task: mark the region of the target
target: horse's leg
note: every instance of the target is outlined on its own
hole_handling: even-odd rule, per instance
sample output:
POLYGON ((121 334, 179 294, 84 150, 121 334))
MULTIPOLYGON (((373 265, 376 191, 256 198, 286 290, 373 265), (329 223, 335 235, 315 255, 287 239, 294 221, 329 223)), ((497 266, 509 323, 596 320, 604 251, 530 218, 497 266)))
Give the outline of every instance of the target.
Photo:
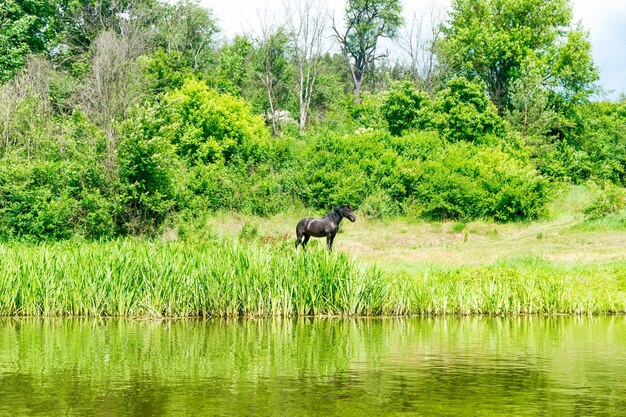
POLYGON ((330 251, 332 248, 333 243, 335 235, 334 234, 331 234, 327 235, 327 249, 330 251))
POLYGON ((297 239, 295 243, 295 248, 297 249, 299 244, 301 244, 302 239, 303 235, 297 232, 297 239))
POLYGON ((304 235, 304 242, 303 240, 302 245, 303 249, 305 249, 308 242, 310 238, 310 235, 304 235))

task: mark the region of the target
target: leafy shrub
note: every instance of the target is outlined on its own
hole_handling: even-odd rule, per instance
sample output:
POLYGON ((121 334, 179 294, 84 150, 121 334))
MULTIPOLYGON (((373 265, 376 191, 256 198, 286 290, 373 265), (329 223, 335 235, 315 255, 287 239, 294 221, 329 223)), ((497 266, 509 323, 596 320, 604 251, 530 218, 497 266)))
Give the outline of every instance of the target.
POLYGON ((323 135, 313 139, 303 151, 304 166, 298 172, 303 176, 299 182, 303 188, 295 190, 308 206, 327 208, 337 204, 350 203, 368 216, 378 218, 408 210, 424 217, 434 219, 459 219, 492 218, 500 222, 540 217, 548 199, 550 189, 547 181, 537 173, 522 152, 512 154, 502 148, 471 144, 466 142, 446 143, 435 133, 414 131, 402 137, 391 137, 382 131, 360 129, 353 133, 342 136, 323 135))
POLYGON ((486 217, 501 221, 522 220, 541 216, 549 196, 549 184, 527 163, 516 159, 497 148, 487 148, 461 143, 447 146, 428 160, 420 164, 412 195, 425 217, 435 219, 452 219, 465 220, 486 217))
POLYGON ((498 221, 516 221, 539 218, 543 213, 547 202, 550 196, 551 187, 546 179, 537 173, 528 161, 517 159, 498 148, 491 149, 484 148, 477 153, 475 161, 478 167, 480 182, 483 188, 487 190, 489 195, 485 205, 483 216, 490 217, 498 221))
POLYGON ((383 191, 379 190, 368 195, 361 204, 358 210, 366 217, 376 219, 380 219, 390 217, 399 214, 400 210, 398 203, 391 198, 388 194, 383 191))
POLYGON ((505 133, 505 125, 497 112, 496 108, 486 95, 484 88, 478 84, 469 81, 463 78, 454 78, 447 83, 445 88, 437 94, 434 107, 435 114, 433 123, 443 138, 454 142, 464 141, 487 144, 494 142, 494 137, 502 137, 505 133))
POLYGON ((181 88, 165 95, 162 101, 149 108, 140 109, 134 117, 123 125, 123 137, 118 152, 120 175, 124 188, 124 205, 129 208, 129 225, 136 219, 150 227, 159 225, 170 211, 188 206, 198 210, 234 209, 253 214, 269 214, 284 206, 268 196, 273 195, 279 181, 274 169, 267 159, 277 159, 281 156, 279 148, 271 139, 262 119, 252 114, 250 105, 241 99, 213 91, 200 81, 188 80, 181 88))
POLYGON ((266 159, 266 151, 270 141, 270 137, 261 117, 253 114, 250 105, 245 101, 227 94, 221 94, 208 88, 204 82, 189 79, 180 89, 166 95, 162 105, 152 121, 155 126, 150 129, 157 132, 176 147, 176 153, 190 164, 223 162, 228 163, 235 160, 254 161, 266 159))
POLYGON ((223 46, 220 51, 219 62, 219 69, 215 77, 216 88, 222 92, 226 92, 236 96, 241 96, 245 86, 250 70, 250 57, 253 52, 253 46, 250 40, 244 36, 236 36, 230 43, 223 46))
POLYGON ((78 162, 62 161, 58 162, 44 161, 34 161, 30 163, 18 163, 9 159, 1 159, 0 164, 0 237, 6 239, 10 237, 31 240, 51 240, 66 239, 76 235, 82 235, 88 238, 97 238, 111 236, 116 231, 114 218, 117 208, 113 196, 108 194, 106 188, 99 188, 103 181, 100 177, 101 173, 86 161, 78 162))
POLYGON ((572 159, 568 165, 576 180, 590 179, 608 180, 616 184, 626 184, 626 103, 590 103, 577 107, 579 123, 573 146, 577 157, 572 159))
POLYGON ((600 102, 592 102, 571 106, 566 113, 559 115, 557 126, 543 141, 542 146, 538 149, 534 149, 535 160, 542 173, 552 178, 563 178, 579 184, 589 180, 610 181, 618 185, 626 185, 626 103, 600 102))
POLYGON ((231 171, 221 164, 215 164, 205 165, 203 164, 193 167, 189 170, 188 185, 190 193, 189 200, 190 207, 197 211, 214 211, 221 208, 232 209, 237 208, 240 200, 238 185, 231 171))
POLYGON ((149 108, 139 112, 135 116, 124 123, 121 129, 123 136, 118 145, 117 158, 121 185, 122 203, 125 208, 125 228, 134 233, 148 231, 159 225, 174 206, 177 199, 175 173, 181 171, 181 165, 177 161, 172 144, 161 135, 162 131, 154 122, 156 115, 156 109, 149 108))
POLYGON ((145 84, 145 88, 153 94, 157 96, 162 93, 174 90, 182 87, 186 78, 190 76, 190 68, 187 64, 183 55, 179 52, 173 50, 167 53, 162 49, 158 49, 149 56, 143 59, 143 79, 145 84))
POLYGON ((387 93, 386 97, 381 107, 381 111, 382 115, 387 122, 389 130, 392 135, 399 136, 409 129, 416 128, 421 130, 429 127, 432 116, 430 109, 430 99, 425 93, 417 91, 411 82, 405 82, 397 85, 387 93))
MULTIPOLYGON (((74 236, 93 238, 108 237, 117 234, 117 215, 120 211, 116 184, 117 170, 113 156, 107 148, 104 134, 80 112, 76 111, 71 114, 48 119, 43 125, 41 121, 49 117, 44 111, 28 128, 37 130, 36 135, 31 137, 30 142, 22 142, 9 131, 10 138, 15 140, 0 159, 0 237, 33 240, 49 240, 64 239, 74 236), (45 140, 40 140, 39 136, 46 136, 45 140)), ((31 131, 22 129, 21 134, 27 134, 31 131)))
POLYGON ((71 222, 75 208, 75 202, 59 184, 59 166, 51 163, 40 163, 36 164, 9 166, 2 164, 0 174, 0 228, 2 235, 40 239, 55 239, 66 238, 70 235, 66 225, 71 222))
POLYGON ((304 164, 299 171, 301 188, 298 194, 307 205, 324 209, 340 204, 350 204, 358 208, 367 196, 380 189, 384 189, 392 198, 399 198, 405 194, 402 183, 397 177, 401 173, 398 154, 388 146, 387 134, 382 131, 360 129, 353 133, 342 136, 336 134, 319 136, 305 149, 300 159, 304 164))
POLYGON ((280 170, 276 170, 271 164, 268 163, 255 166, 254 172, 248 175, 242 174, 241 188, 243 196, 239 209, 244 213, 264 216, 277 213, 295 205, 294 198, 294 194, 298 188, 292 181, 290 173, 288 169, 280 170))
POLYGON ((481 217, 484 212, 483 202, 487 199, 486 191, 482 188, 477 180, 478 173, 475 165, 470 162, 471 155, 467 149, 449 148, 434 159, 426 161, 419 166, 417 177, 412 196, 417 203, 423 217, 436 220, 461 219, 471 219, 481 217))
POLYGON ((583 211, 587 218, 591 220, 599 219, 612 214, 617 214, 626 207, 626 191, 619 187, 615 186, 608 182, 599 193, 597 197, 592 204, 585 208, 583 211))
POLYGON ((268 215, 276 213, 298 204, 297 191, 302 189, 299 168, 298 156, 291 147, 295 142, 286 144, 284 140, 275 140, 267 151, 269 161, 250 164, 241 163, 227 165, 223 163, 201 164, 190 167, 187 182, 188 186, 187 205, 195 210, 211 212, 222 209, 236 210, 247 214, 262 215, 268 215))
POLYGON ((398 154, 409 159, 426 160, 445 146, 446 144, 436 132, 432 131, 411 131, 406 133, 402 136, 390 138, 390 145, 398 154))
POLYGON ((365 92, 361 94, 361 101, 358 103, 354 101, 354 97, 351 95, 345 95, 341 104, 346 110, 351 119, 359 126, 369 128, 373 128, 380 127, 382 118, 381 115, 381 95, 375 95, 365 92))

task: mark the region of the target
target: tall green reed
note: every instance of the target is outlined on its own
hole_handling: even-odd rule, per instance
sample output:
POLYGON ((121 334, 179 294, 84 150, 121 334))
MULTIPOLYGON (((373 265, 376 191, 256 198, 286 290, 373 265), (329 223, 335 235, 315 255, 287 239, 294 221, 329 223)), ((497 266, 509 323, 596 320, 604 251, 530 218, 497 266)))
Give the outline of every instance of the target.
POLYGON ((277 248, 253 242, 166 243, 128 239, 103 243, 26 245, 0 245, 0 315, 51 316, 138 316, 161 317, 209 316, 230 317, 236 316, 403 315, 482 314, 505 315, 566 313, 570 314, 626 312, 625 276, 618 271, 626 270, 624 262, 578 270, 541 261, 520 261, 480 267, 437 268, 428 266, 419 274, 389 274, 375 268, 362 268, 344 254, 327 253, 323 250, 295 251, 287 247, 277 248))

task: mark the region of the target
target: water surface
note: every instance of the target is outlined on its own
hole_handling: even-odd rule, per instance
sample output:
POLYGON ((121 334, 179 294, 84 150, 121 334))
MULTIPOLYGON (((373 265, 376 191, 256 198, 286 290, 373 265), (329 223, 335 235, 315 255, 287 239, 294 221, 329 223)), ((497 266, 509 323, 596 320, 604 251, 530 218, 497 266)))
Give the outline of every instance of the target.
POLYGON ((626 316, 605 317, 447 318, 425 319, 324 319, 208 320, 32 319, 0 319, 0 416, 259 416, 510 415, 617 416, 626 414, 626 316))

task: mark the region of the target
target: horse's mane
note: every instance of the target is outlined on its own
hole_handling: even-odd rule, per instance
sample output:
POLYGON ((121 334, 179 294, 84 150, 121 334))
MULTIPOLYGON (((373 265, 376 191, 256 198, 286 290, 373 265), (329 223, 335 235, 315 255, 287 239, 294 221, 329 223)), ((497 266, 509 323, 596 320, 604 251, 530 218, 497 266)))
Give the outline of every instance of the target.
POLYGON ((341 207, 339 206, 337 206, 332 209, 332 210, 327 213, 325 217, 330 217, 333 213, 337 213, 341 218, 341 213, 340 211, 341 207))

